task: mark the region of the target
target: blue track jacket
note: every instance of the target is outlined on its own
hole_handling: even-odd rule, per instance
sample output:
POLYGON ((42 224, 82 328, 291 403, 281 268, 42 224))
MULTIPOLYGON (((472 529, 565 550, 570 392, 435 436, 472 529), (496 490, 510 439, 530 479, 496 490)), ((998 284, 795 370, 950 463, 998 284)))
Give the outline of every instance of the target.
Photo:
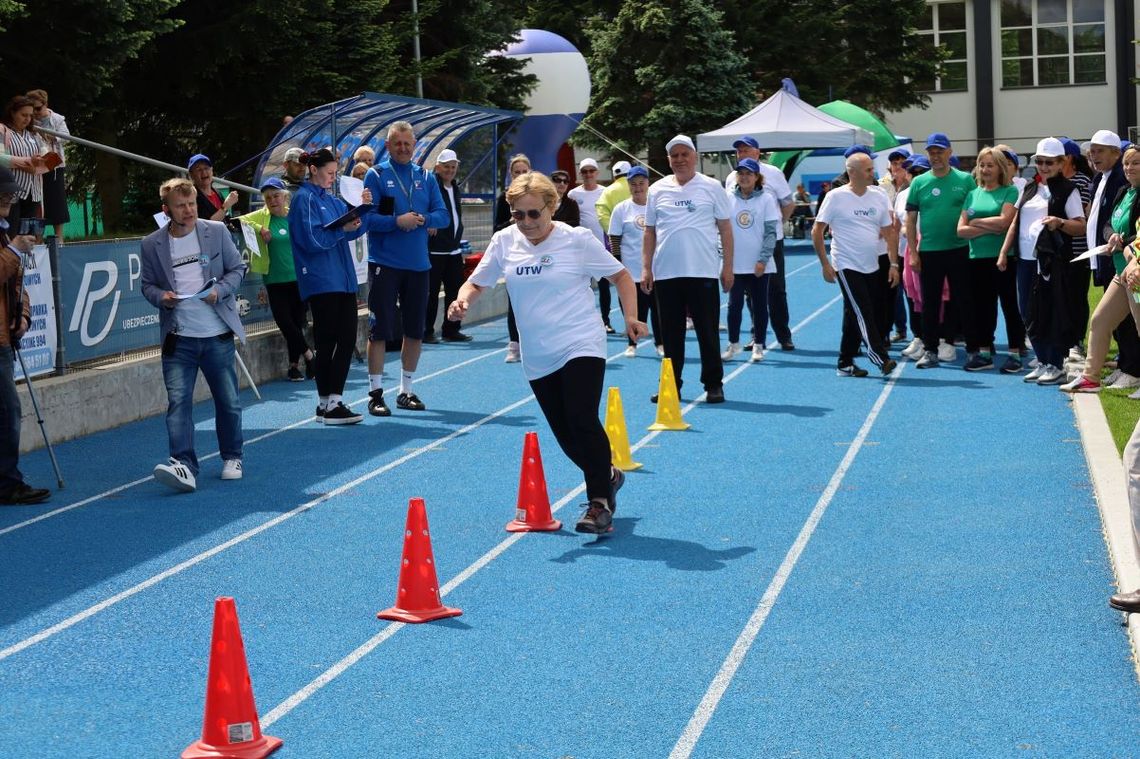
POLYGON ((444 228, 450 225, 451 219, 442 198, 438 183, 427 171, 415 164, 394 164, 388 159, 372 167, 365 176, 364 187, 372 192, 372 203, 379 206, 383 197, 393 197, 394 211, 392 215, 373 215, 368 220, 368 238, 369 262, 383 266, 414 271, 428 271, 431 267, 428 252, 428 228, 444 228), (425 217, 425 224, 411 231, 399 230, 395 217, 414 210, 425 217))
POLYGON ((292 197, 288 217, 289 231, 292 242, 297 281, 302 300, 308 300, 311 296, 328 292, 353 293, 357 292, 357 278, 354 261, 349 242, 361 236, 377 216, 368 213, 361 228, 351 233, 346 233, 342 229, 324 230, 323 225, 339 218, 348 208, 344 201, 334 197, 325 190, 310 182, 304 182, 292 197))

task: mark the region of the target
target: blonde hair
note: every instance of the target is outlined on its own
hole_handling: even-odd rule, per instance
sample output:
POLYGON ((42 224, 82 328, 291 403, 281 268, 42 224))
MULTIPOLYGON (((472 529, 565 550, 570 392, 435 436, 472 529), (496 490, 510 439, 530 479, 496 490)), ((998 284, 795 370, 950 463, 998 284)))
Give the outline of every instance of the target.
POLYGON ((508 173, 512 170, 515 163, 522 162, 526 165, 528 169, 532 169, 532 164, 528 156, 522 153, 518 153, 511 157, 508 162, 508 173))
POLYGON ((370 146, 365 145, 357 148, 353 155, 353 160, 358 162, 366 160, 373 161, 375 160, 375 152, 370 146))
POLYGON ((513 208, 514 202, 524 195, 531 194, 538 195, 543 201, 545 206, 552 210, 558 205, 559 196, 556 188, 550 179, 545 175, 539 172, 529 172, 519 176, 512 181, 506 192, 506 200, 513 208))
POLYGON ((993 160, 998 169, 998 186, 1004 186, 1011 183, 1011 177, 1010 162, 1005 154, 997 147, 987 147, 982 148, 979 152, 976 161, 975 167, 972 174, 976 182, 981 186, 981 169, 980 164, 983 158, 988 158, 993 160))
POLYGON ((351 176, 354 178, 361 179, 366 175, 370 167, 366 163, 358 162, 352 167, 351 176))
POLYGON ((25 96, 46 106, 48 105, 48 93, 42 89, 34 89, 27 92, 25 96))
POLYGON ((168 179, 160 187, 159 192, 161 200, 163 204, 167 204, 167 198, 172 194, 184 196, 196 195, 196 189, 193 183, 189 179, 182 177, 168 179))

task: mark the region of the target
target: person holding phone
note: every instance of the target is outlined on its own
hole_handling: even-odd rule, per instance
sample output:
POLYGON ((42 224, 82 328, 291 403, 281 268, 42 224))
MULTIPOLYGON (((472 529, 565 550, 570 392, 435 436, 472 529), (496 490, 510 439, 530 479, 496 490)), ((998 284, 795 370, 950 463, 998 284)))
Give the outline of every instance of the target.
POLYGON ((217 434, 222 461, 221 480, 237 480, 243 477, 242 452, 242 417, 235 366, 234 335, 244 342, 245 336, 234 298, 247 270, 228 230, 221 223, 199 220, 196 187, 184 177, 166 181, 159 190, 164 210, 171 222, 144 238, 141 245, 141 279, 143 296, 159 310, 163 376, 168 396, 167 425, 170 460, 154 467, 155 480, 179 492, 194 492, 200 465, 194 449, 193 392, 199 371, 204 375, 214 399, 217 434))
POLYGON ((40 503, 50 498, 50 490, 32 487, 25 482, 18 468, 22 411, 14 379, 15 350, 19 340, 30 326, 30 303, 27 292, 22 288, 23 276, 22 257, 30 252, 35 243, 34 224, 27 224, 30 234, 12 234, 6 220, 18 198, 20 186, 12 172, 5 168, 0 168, 0 286, 0 317, 7 328, 0 330, 0 505, 28 505, 40 503))

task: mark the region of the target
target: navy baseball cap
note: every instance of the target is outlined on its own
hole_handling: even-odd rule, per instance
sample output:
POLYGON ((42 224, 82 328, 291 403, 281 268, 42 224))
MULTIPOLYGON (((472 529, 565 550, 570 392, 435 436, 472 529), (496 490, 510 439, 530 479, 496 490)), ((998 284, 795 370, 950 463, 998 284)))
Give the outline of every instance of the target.
POLYGON ((267 189, 274 189, 283 191, 287 190, 282 180, 276 177, 272 177, 262 181, 260 185, 259 190, 263 192, 267 189))
POLYGON ((198 163, 204 162, 208 165, 212 167, 212 161, 207 155, 198 153, 190 157, 187 167, 187 171, 191 169, 198 163))
POLYGON ((931 133, 926 140, 926 148, 928 149, 934 147, 945 149, 951 149, 951 141, 945 133, 931 133))
POLYGON ((760 174, 760 168, 759 164, 755 159, 749 158, 744 158, 738 162, 734 168, 737 170, 746 170, 756 174, 760 174))
POLYGON ((636 177, 644 177, 648 179, 649 175, 645 167, 639 165, 637 166, 633 166, 626 175, 627 181, 635 178, 636 177))
POLYGON ((888 156, 888 161, 893 161, 897 159, 907 159, 912 155, 909 151, 900 148, 891 151, 888 156))
POLYGON ((754 137, 748 136, 740 138, 733 142, 733 148, 738 148, 742 145, 758 149, 760 147, 758 142, 754 137))
POLYGON ((1061 137, 1060 140, 1064 148, 1066 155, 1075 157, 1081 155, 1080 145, 1068 137, 1061 137))
POLYGON ((949 165, 954 168, 960 168, 960 162, 957 155, 951 155, 948 161, 949 165))
POLYGON ((1020 163, 1020 157, 1017 153, 1012 150, 1005 150, 1007 151, 1002 151, 1005 156, 1015 167, 1019 167, 1020 163))
POLYGON ((1127 140, 1121 140, 1121 151, 1123 152, 1127 150, 1134 145, 1132 142, 1127 140))
POLYGON ((876 153, 872 152, 868 146, 860 144, 855 144, 848 148, 844 152, 844 157, 847 158, 860 153, 865 154, 872 158, 878 157, 876 153))
POLYGON ((915 155, 910 159, 908 159, 907 164, 908 170, 913 171, 917 169, 925 171, 931 168, 929 161, 925 156, 919 155, 915 155))

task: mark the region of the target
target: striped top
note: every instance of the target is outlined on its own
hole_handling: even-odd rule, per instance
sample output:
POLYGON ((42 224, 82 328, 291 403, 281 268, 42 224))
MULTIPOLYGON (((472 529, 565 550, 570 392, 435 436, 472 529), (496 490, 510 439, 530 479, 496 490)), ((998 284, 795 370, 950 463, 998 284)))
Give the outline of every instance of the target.
MULTIPOLYGON (((41 155, 42 146, 38 137, 29 130, 20 132, 10 129, 5 129, 7 151, 17 157, 35 157, 41 155)), ((42 176, 16 169, 12 169, 15 179, 20 188, 19 195, 20 199, 30 199, 35 202, 42 202, 42 176)))

